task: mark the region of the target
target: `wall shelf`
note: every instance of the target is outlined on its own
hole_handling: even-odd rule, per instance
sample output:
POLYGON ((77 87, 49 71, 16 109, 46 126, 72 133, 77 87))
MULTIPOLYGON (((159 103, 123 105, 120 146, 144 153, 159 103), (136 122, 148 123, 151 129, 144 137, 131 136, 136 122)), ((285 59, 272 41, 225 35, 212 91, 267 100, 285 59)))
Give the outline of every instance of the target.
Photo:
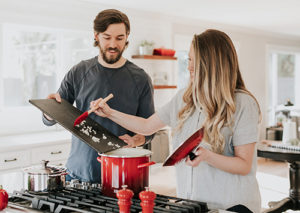
POLYGON ((132 58, 135 59, 143 59, 158 60, 177 60, 177 57, 172 56, 168 56, 152 55, 132 55, 132 58))
POLYGON ((178 87, 175 85, 153 85, 154 89, 175 89, 178 87))

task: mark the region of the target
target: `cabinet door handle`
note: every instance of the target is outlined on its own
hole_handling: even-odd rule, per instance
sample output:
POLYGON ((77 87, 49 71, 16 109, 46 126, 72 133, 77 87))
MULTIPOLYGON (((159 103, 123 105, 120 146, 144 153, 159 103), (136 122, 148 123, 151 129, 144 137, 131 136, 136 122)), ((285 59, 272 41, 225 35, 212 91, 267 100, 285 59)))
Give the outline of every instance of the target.
POLYGON ((61 154, 63 152, 61 151, 57 151, 55 152, 51 152, 51 155, 57 154, 61 154))
POLYGON ((10 159, 6 160, 5 158, 4 162, 7 162, 5 163, 10 162, 17 161, 17 158, 12 158, 14 159, 10 159))

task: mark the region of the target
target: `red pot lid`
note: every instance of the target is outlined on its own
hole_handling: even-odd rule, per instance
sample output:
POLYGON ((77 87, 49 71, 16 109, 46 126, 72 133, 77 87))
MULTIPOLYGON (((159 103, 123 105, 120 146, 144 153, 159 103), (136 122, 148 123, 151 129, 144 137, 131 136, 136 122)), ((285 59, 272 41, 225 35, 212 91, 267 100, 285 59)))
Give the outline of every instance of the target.
POLYGON ((176 164, 178 162, 186 157, 193 149, 199 145, 202 140, 204 132, 204 129, 202 128, 199 130, 198 130, 185 141, 178 147, 176 149, 166 160, 163 164, 163 166, 172 166, 176 164))
POLYGON ((152 152, 148 150, 140 148, 121 148, 108 152, 100 154, 98 155, 110 157, 123 158, 133 158, 140 157, 151 156, 152 152))

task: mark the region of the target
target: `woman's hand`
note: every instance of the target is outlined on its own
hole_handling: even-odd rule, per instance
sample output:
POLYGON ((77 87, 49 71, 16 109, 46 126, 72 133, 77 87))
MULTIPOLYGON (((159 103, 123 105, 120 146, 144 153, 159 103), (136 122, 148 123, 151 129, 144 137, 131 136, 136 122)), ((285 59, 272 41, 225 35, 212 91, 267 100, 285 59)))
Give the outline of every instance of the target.
POLYGON ((145 142, 145 136, 138 134, 137 134, 133 136, 131 136, 127 134, 123 135, 118 137, 123 141, 129 145, 125 146, 125 148, 128 148, 140 146, 144 144, 145 142))
POLYGON ((252 168, 252 163, 255 150, 255 142, 247 144, 244 145, 234 146, 234 151, 235 155, 233 156, 228 156, 221 154, 215 153, 211 151, 208 149, 201 147, 198 148, 196 152, 197 157, 192 161, 188 157, 186 160, 186 164, 194 167, 199 166, 200 162, 204 161, 211 166, 233 174, 244 175, 246 175, 250 173, 252 168))
MULTIPOLYGON (((100 102, 98 106, 99 108, 94 111, 94 113, 101 117, 109 117, 111 115, 112 111, 112 110, 107 103, 104 103, 101 101, 100 102)), ((102 98, 95 100, 90 103, 90 108, 95 107, 95 103, 99 100, 103 100, 102 98)))
POLYGON ((196 150, 195 155, 198 157, 194 158, 196 159, 190 160, 189 155, 186 159, 186 164, 190 166, 195 167, 199 165, 201 163, 199 162, 205 161, 207 160, 209 155, 211 152, 211 151, 202 147, 200 147, 196 150))

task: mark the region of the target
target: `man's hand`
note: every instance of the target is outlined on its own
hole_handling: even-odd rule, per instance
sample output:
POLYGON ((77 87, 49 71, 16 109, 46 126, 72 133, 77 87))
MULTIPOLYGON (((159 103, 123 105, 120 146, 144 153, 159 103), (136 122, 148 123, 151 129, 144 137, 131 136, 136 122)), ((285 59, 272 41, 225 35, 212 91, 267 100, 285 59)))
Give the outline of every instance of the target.
MULTIPOLYGON (((61 103, 61 98, 59 93, 51 93, 53 94, 49 94, 47 97, 47 99, 54 99, 58 102, 61 103)), ((52 121, 53 119, 47 115, 45 113, 44 116, 45 116, 47 120, 52 121)))
POLYGON ((125 148, 129 148, 143 145, 144 144, 146 140, 145 141, 145 136, 137 134, 133 136, 132 137, 127 134, 123 135, 118 137, 123 141, 128 144, 125 148))

